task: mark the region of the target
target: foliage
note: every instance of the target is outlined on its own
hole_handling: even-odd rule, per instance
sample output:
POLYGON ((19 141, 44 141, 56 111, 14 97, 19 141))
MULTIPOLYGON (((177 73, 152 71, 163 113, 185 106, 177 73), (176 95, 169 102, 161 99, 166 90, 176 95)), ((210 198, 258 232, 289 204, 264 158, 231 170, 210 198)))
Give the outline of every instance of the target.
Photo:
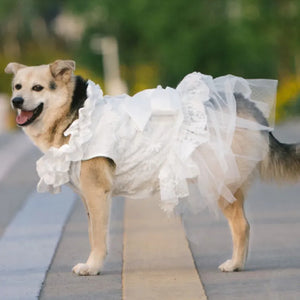
POLYGON ((300 115, 300 77, 292 77, 287 79, 279 86, 277 97, 277 102, 276 119, 278 120, 282 120, 286 118, 288 116, 295 116, 300 115))
POLYGON ((165 1, 155 0, 133 0, 129 1, 113 0, 92 0, 87 7, 82 7, 82 1, 75 1, 69 2, 69 8, 90 20, 89 29, 94 28, 99 34, 116 36, 120 44, 121 62, 131 69, 137 65, 155 61, 158 70, 159 82, 166 84, 174 85, 187 73, 196 70, 216 76, 231 73, 246 77, 254 77, 277 78, 296 71, 295 56, 300 46, 298 36, 300 4, 297 0, 278 1, 264 0, 191 0, 187 2, 180 0, 165 1), (98 17, 93 16, 97 11, 98 17))
MULTIPOLYGON (((14 1, 0 0, 0 67, 4 67, 8 61, 20 61, 25 64, 40 64, 59 58, 71 58, 76 60, 81 68, 87 69, 98 78, 102 76, 102 57, 91 49, 90 44, 95 36, 114 36, 118 39, 122 75, 128 84, 131 93, 147 87, 152 87, 158 84, 175 86, 183 76, 194 70, 217 76, 230 73, 248 78, 278 78, 280 83, 278 102, 281 111, 292 98, 296 100, 296 95, 290 98, 285 90, 289 90, 289 79, 300 75, 300 41, 299 37, 300 19, 300 0, 191 0, 187 1, 177 0, 168 1, 154 0, 91 0, 87 1, 79 0, 18 0, 14 1), (53 23, 60 14, 75 14, 84 21, 85 29, 79 41, 71 41, 55 32, 53 23)), ((0 92, 8 91, 8 78, 0 74, 0 92)), ((277 115, 285 115, 281 112, 277 115)))

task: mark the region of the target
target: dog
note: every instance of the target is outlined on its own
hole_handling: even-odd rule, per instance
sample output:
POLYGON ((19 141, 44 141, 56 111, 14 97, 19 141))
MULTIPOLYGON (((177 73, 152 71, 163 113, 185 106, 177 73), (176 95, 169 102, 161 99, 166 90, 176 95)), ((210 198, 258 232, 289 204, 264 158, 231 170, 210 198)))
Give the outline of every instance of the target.
MULTIPOLYGON (((68 60, 58 60, 48 65, 34 66, 29 67, 18 63, 9 63, 4 72, 13 74, 11 103, 13 108, 18 111, 16 122, 24 131, 41 151, 45 153, 51 148, 59 148, 70 143, 71 136, 64 133, 78 119, 80 110, 84 105, 87 98, 88 83, 79 76, 74 76, 75 62, 68 60)), ((221 209, 228 221, 232 236, 233 244, 233 253, 231 258, 219 266, 219 270, 228 272, 242 270, 247 257, 249 234, 249 225, 244 212, 244 199, 246 191, 251 181, 251 174, 258 171, 263 179, 290 180, 299 180, 300 170, 299 144, 284 144, 279 142, 271 132, 264 130, 250 131, 246 129, 235 131, 232 142, 232 149, 236 148, 243 153, 248 149, 257 147, 253 140, 266 145, 268 154, 252 169, 248 170, 248 166, 241 160, 236 161, 239 171, 247 174, 246 180, 240 184, 234 193, 235 201, 229 203, 220 198, 218 202, 221 209)), ((99 156, 81 161, 80 168, 79 182, 75 188, 81 197, 88 216, 91 251, 87 261, 74 266, 73 272, 79 275, 97 275, 100 271, 107 252, 106 239, 110 199, 117 166, 113 159, 99 156)), ((262 112, 256 106, 237 94, 236 99, 236 111, 237 115, 257 122, 267 127, 268 123, 262 112)))

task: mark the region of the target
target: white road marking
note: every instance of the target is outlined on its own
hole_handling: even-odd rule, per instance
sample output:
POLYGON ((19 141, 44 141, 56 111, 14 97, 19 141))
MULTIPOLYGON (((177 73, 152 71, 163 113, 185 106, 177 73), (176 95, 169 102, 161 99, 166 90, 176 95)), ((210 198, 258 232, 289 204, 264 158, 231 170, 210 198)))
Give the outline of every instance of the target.
POLYGON ((64 225, 70 213, 77 196, 68 188, 64 187, 59 195, 41 194, 35 193, 30 196, 25 205, 17 214, 8 227, 0 240, 0 299, 37 299, 39 295, 42 285, 61 236, 64 225))
POLYGON ((3 179, 6 174, 12 167, 21 156, 32 147, 33 147, 32 143, 29 139, 25 134, 15 134, 15 135, 11 141, 0 148, 0 158, 1 162, 0 175, 0 181, 3 179))

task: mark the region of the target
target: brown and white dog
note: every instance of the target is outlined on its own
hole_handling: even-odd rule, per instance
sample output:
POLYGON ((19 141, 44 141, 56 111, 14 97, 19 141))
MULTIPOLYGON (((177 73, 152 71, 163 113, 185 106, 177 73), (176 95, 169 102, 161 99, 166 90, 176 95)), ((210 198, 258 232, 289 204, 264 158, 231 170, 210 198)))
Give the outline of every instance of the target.
MULTIPOLYGON (((64 132, 78 116, 78 110, 83 106, 87 96, 87 82, 80 77, 73 74, 75 67, 75 62, 68 60, 58 60, 48 65, 34 66, 27 66, 16 63, 9 63, 4 71, 14 74, 12 86, 13 90, 11 102, 13 107, 19 113, 16 119, 17 123, 31 139, 35 145, 45 152, 51 147, 58 148, 69 142, 69 136, 64 136, 64 132)), ((102 156, 88 160, 82 161, 80 177, 80 195, 85 206, 89 221, 89 235, 91 251, 86 263, 80 263, 73 267, 73 272, 79 275, 99 275, 107 251, 106 240, 111 191, 114 178, 115 164, 110 160, 102 156)), ((263 178, 282 180, 298 180, 300 176, 300 157, 298 145, 291 145, 283 144, 276 140, 271 133, 256 131, 239 130, 235 133, 231 148, 242 149, 248 147, 257 147, 253 142, 253 135, 262 143, 268 143, 268 156, 256 166, 263 178)), ((232 235, 233 243, 233 257, 218 267, 223 271, 235 271, 243 269, 247 255, 249 234, 249 225, 244 213, 244 196, 249 183, 245 182, 235 193, 236 202, 224 206, 223 200, 219 199, 220 207, 228 220, 232 235)), ((244 105, 236 95, 237 115, 260 123, 269 126, 262 113, 253 105, 244 105)), ((248 172, 247 167, 242 160, 237 162, 240 172, 248 172)))

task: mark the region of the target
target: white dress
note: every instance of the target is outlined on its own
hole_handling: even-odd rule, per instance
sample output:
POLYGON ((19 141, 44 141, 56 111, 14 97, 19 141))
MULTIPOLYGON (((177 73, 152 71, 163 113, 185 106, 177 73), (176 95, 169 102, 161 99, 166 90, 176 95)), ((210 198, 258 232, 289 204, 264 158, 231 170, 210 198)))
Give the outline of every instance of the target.
MULTIPOLYGON (((190 203, 195 211, 207 207, 213 210, 217 207, 217 201, 221 195, 229 202, 234 202, 234 190, 230 187, 234 182, 238 188, 245 179, 239 173, 236 162, 237 154, 232 152, 231 143, 236 127, 246 128, 250 130, 272 130, 270 128, 248 120, 237 117, 234 93, 241 93, 256 104, 268 118, 275 98, 277 81, 273 80, 248 80, 230 75, 214 79, 210 76, 199 73, 193 73, 186 76, 175 89, 159 87, 142 91, 134 96, 122 95, 116 97, 104 96, 99 86, 90 81, 88 82, 87 97, 83 108, 79 109, 79 116, 65 132, 65 136, 71 135, 69 143, 59 148, 52 147, 37 161, 37 171, 40 177, 38 192, 59 192, 62 184, 69 183, 78 191, 81 161, 97 157, 108 157, 114 161, 116 168, 112 194, 141 199, 160 191, 161 207, 167 211, 172 211, 182 199, 190 203), (191 196, 196 191, 197 197, 191 196)), ((255 153, 248 153, 247 159, 252 162, 253 169, 266 153, 266 148, 256 149, 255 153)))

